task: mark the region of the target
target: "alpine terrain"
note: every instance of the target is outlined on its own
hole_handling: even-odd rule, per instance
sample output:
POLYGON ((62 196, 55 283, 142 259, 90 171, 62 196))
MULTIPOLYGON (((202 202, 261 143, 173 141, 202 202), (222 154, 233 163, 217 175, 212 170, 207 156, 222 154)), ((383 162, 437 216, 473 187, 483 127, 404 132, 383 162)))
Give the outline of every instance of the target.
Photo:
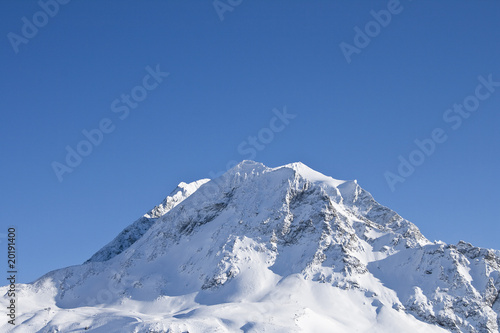
MULTIPOLYGON (((0 324, 0 332, 191 332, 384 332, 500 332, 500 251, 479 248, 462 241, 455 245, 426 239, 415 225, 378 203, 354 181, 337 180, 319 173, 298 162, 273 169, 252 161, 244 161, 217 179, 180 184, 163 202, 122 231, 115 239, 98 251, 84 264, 52 271, 32 283, 18 285, 16 325, 10 325, 5 317, 0 324)), ((3 296, 0 303, 5 312, 9 300, 3 296)), ((9 287, 0 287, 0 293, 5 296, 9 287)))

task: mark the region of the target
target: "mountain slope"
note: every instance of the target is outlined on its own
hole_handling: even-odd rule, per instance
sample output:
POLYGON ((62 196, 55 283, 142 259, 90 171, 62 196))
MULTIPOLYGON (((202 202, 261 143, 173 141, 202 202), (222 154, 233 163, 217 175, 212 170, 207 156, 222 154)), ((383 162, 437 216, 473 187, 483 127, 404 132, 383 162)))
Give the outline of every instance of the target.
POLYGON ((93 255, 87 262, 96 262, 108 260, 119 254, 128 248, 140 238, 141 238, 148 229, 155 223, 157 219, 165 214, 197 190, 200 186, 209 181, 209 179, 203 179, 189 184, 182 182, 162 202, 122 231, 116 238, 93 255))
MULTIPOLYGON (((176 191, 162 204, 126 229, 84 264, 50 272, 32 284, 21 286, 20 299, 30 303, 19 316, 19 325, 12 332, 67 332, 87 328, 93 332, 360 332, 498 332, 499 319, 500 261, 498 252, 477 248, 463 242, 455 246, 427 240, 413 224, 379 203, 355 181, 340 181, 323 175, 298 162, 273 169, 252 161, 244 161, 217 179, 192 183, 186 191, 176 191)), ((5 325, 0 329, 12 329, 5 325)))

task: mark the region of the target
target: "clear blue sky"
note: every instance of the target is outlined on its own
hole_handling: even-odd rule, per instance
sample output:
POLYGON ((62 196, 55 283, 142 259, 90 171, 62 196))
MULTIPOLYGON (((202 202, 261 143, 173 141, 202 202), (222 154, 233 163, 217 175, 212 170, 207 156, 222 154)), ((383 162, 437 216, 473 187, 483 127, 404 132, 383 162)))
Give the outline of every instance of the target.
MULTIPOLYGON (((81 263, 169 193, 181 181, 190 182, 224 170, 228 161, 252 158, 272 167, 299 160, 323 173, 338 179, 355 179, 377 199, 416 224, 429 239, 455 243, 462 239, 481 247, 500 248, 499 236, 500 87, 478 87, 481 100, 475 96, 480 76, 500 83, 500 3, 496 1, 395 1, 233 1, 220 0, 218 14, 211 1, 74 1, 46 8, 53 17, 44 13, 36 1, 2 1, 0 6, 1 108, 0 221, 3 235, 10 224, 18 229, 19 280, 28 282, 53 269, 81 263), (435 128, 441 128, 447 137, 402 183, 395 183, 393 192, 384 177, 387 171, 397 175, 400 155, 407 159, 417 147, 413 140, 430 138, 435 128), (97 129, 101 124, 109 132, 71 172, 63 172, 61 183, 53 169, 53 161, 65 164, 67 146, 74 150, 85 137, 82 131, 97 129), (273 109, 296 115, 286 126, 274 119, 273 109), (473 110, 464 117, 449 108, 466 101, 473 110), (371 11, 390 10, 391 19, 380 13, 383 26, 375 21, 371 11), (369 29, 369 45, 355 31, 369 29), (340 46, 350 44, 347 59, 340 46), (262 149, 252 154, 252 143, 262 149), (161 73, 151 76, 158 64, 161 73), (248 136, 258 137, 254 144, 248 136)), ((414 162, 423 156, 413 152, 414 162)), ((79 150, 90 149, 84 142, 79 150)))

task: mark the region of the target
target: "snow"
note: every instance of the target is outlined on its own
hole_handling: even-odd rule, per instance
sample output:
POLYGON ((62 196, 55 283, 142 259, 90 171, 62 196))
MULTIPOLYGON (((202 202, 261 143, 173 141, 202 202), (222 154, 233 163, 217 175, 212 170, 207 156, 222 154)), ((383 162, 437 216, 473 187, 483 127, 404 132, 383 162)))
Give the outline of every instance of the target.
POLYGON ((59 331, 64 332, 83 331, 87 326, 90 332, 140 332, 147 330, 181 332, 358 332, 447 332, 442 329, 419 321, 411 316, 378 303, 367 302, 363 293, 359 291, 334 288, 305 279, 299 275, 292 275, 272 283, 273 287, 256 300, 244 298, 234 302, 228 302, 205 305, 194 302, 192 295, 163 298, 151 301, 135 301, 125 298, 119 305, 118 303, 96 307, 81 307, 74 309, 62 309, 54 308, 43 310, 44 314, 36 314, 37 321, 26 320, 14 329, 3 327, 6 332, 34 332, 45 324, 43 332, 59 331))
MULTIPOLYGON (((428 241, 413 224, 378 202, 355 181, 334 180, 298 162, 272 169, 254 161, 244 161, 216 179, 180 184, 165 200, 127 228, 83 265, 73 266, 48 273, 32 284, 19 285, 18 325, 0 324, 1 332, 289 332, 474 332, 498 332, 500 276, 500 260, 498 252, 477 248, 465 242, 454 245, 428 241)), ((0 306, 6 307, 6 298, 2 298, 0 306)), ((5 295, 6 287, 0 287, 0 292, 5 295)))
POLYGON ((292 163, 273 169, 274 170, 285 168, 290 168, 296 172, 302 177, 314 183, 323 183, 333 187, 337 187, 345 183, 346 181, 334 179, 334 178, 324 175, 312 169, 301 162, 292 163))

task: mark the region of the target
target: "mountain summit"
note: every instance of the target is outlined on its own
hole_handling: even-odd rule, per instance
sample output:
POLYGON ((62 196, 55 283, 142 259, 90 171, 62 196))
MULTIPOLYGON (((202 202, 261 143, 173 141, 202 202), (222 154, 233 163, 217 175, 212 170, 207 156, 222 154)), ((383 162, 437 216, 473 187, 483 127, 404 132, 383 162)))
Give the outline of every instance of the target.
MULTIPOLYGON (((500 321, 500 252, 476 247, 464 242, 453 245, 427 240, 415 225, 378 203, 355 181, 336 180, 297 162, 273 169, 252 161, 243 161, 219 178, 181 184, 161 203, 132 224, 83 264, 50 272, 33 283, 20 286, 18 324, 15 328, 3 322, 0 331, 8 332, 361 332, 498 332, 500 321)), ((4 308, 8 305, 3 298, 0 303, 4 308)), ((2 287, 0 293, 5 294, 8 287, 2 287)))

